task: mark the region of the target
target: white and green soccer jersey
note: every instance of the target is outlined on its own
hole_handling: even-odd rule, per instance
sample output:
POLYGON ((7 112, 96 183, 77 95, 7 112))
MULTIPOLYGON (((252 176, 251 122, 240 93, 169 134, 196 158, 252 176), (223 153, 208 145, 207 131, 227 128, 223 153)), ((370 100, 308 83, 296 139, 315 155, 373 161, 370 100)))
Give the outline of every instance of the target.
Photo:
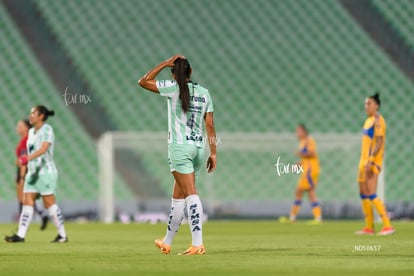
POLYGON ((193 144, 204 148, 204 118, 206 113, 214 111, 212 99, 207 89, 197 84, 190 82, 188 84, 190 95, 190 107, 187 113, 182 110, 181 103, 179 96, 179 87, 176 81, 168 80, 160 80, 155 83, 161 96, 167 97, 168 111, 168 143, 185 144, 193 144))
POLYGON ((39 170, 39 174, 57 173, 57 169, 53 160, 53 156, 55 139, 53 129, 50 125, 45 123, 39 130, 35 131, 35 128, 31 128, 29 131, 27 143, 27 150, 28 154, 32 154, 41 148, 42 144, 46 142, 50 143, 48 150, 40 156, 28 162, 28 172, 32 174, 39 170))

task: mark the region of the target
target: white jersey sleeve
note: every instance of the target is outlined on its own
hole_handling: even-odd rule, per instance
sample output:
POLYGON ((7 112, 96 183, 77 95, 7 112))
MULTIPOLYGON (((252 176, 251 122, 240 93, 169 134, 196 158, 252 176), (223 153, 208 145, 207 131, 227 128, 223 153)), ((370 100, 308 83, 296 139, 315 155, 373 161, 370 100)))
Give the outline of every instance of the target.
POLYGON ((55 142, 55 138, 53 129, 50 125, 45 123, 41 128, 36 131, 34 128, 30 128, 27 145, 29 154, 32 154, 40 149, 45 142, 50 144, 47 151, 40 156, 28 162, 29 173, 39 172, 40 174, 53 173, 57 173, 57 169, 53 160, 54 146, 55 142))
POLYGON ((170 80, 157 80, 156 82, 156 86, 161 96, 170 97, 171 97, 176 93, 179 91, 178 85, 177 85, 176 81, 170 80))
POLYGON ((53 129, 50 125, 46 125, 42 128, 41 143, 46 142, 53 144, 54 142, 54 134, 53 129))

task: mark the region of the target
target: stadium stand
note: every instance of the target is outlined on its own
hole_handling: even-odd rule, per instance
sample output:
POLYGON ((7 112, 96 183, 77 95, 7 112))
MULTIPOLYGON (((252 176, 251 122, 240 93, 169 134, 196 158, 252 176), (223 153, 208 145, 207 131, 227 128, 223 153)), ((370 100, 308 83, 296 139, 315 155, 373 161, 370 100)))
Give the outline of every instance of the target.
POLYGON ((408 45, 414 50, 414 39, 413 35, 414 31, 414 25, 413 21, 414 15, 414 2, 409 0, 401 0, 397 1, 387 0, 371 0, 372 4, 382 13, 384 17, 399 34, 399 35, 403 37, 408 45))
MULTIPOLYGON (((305 122, 312 131, 319 133, 339 133, 358 132, 364 119, 363 98, 377 90, 382 93, 384 104, 382 109, 389 127, 387 147, 387 199, 391 201, 410 200, 414 195, 409 186, 414 180, 409 161, 414 147, 407 142, 414 134, 414 130, 408 127, 414 114, 411 105, 414 99, 413 85, 368 37, 336 1, 262 1, 233 0, 225 1, 109 1, 55 1, 35 0, 36 7, 67 54, 91 87, 94 97, 98 97, 121 130, 146 131, 166 131, 166 111, 164 99, 145 93, 135 85, 137 78, 149 68, 173 53, 185 53, 194 64, 194 79, 209 88, 215 100, 217 127, 219 131, 256 133, 275 132, 291 132, 297 122, 305 122)), ((5 156, 11 156, 16 137, 12 131, 15 122, 33 103, 32 98, 56 109, 57 115, 53 120, 60 145, 57 149, 56 159, 61 171, 60 191, 63 197, 96 199, 97 178, 95 145, 76 118, 67 108, 5 11, 0 4, 0 15, 5 25, 0 46, 2 95, 15 95, 2 98, 0 110, 5 119, 0 125, 5 139, 1 140, 0 152, 5 156)), ((267 153, 241 152, 234 151, 221 155, 220 164, 226 167, 215 176, 215 182, 224 184, 215 186, 215 194, 223 199, 242 198, 270 199, 290 197, 291 189, 277 190, 273 184, 274 176, 268 170, 256 169, 261 161, 273 162, 276 153, 289 161, 290 152, 267 153), (240 170, 241 166, 256 168, 247 174, 240 170), (251 185, 260 178, 261 190, 251 185)), ((406 1, 373 1, 390 21, 413 46, 411 33, 414 25, 411 4, 406 1)), ((321 156, 322 165, 333 162, 338 169, 322 176, 321 183, 329 188, 321 190, 322 201, 337 196, 339 189, 354 179, 341 179, 340 163, 345 153, 327 153, 321 156)), ((165 156, 142 156, 148 171, 157 176, 167 192, 170 188, 171 178, 159 164, 165 161, 165 156)), ((12 183, 11 157, 0 162, 0 167, 6 172, 0 176, 3 183, 12 183)), ((0 192, 10 199, 14 196, 14 185, 1 185, 0 192)), ((128 197, 128 191, 121 185, 115 185, 117 197, 128 197)), ((345 200, 351 194, 340 194, 345 200)), ((284 180, 295 182, 294 177, 284 180)))
MULTIPOLYGON (((0 141, 0 153, 2 157, 0 163, 1 172, 0 177, 0 192, 2 200, 15 199, 15 189, 13 180, 15 176, 14 161, 14 149, 19 139, 14 130, 16 122, 20 119, 28 115, 31 107, 37 104, 43 104, 55 110, 57 116, 50 119, 50 124, 54 127, 56 138, 55 158, 59 171, 59 181, 58 196, 64 199, 76 201, 83 200, 97 200, 97 161, 95 143, 88 135, 81 124, 65 104, 63 97, 54 86, 39 64, 9 16, 2 4, 0 2, 0 15, 2 22, 0 48, 0 82, 2 86, 0 106, 0 113, 3 119, 0 124, 0 128, 3 137, 0 141)), ((129 192, 122 184, 121 179, 117 179, 118 184, 115 192, 119 198, 129 198, 129 192)))
MULTIPOLYGON (((336 132, 358 132, 364 117, 362 106, 364 96, 380 90, 384 99, 383 111, 392 130, 389 134, 388 155, 395 162, 388 162, 388 169, 399 174, 387 174, 389 200, 406 199, 410 197, 399 184, 411 182, 412 176, 408 175, 408 167, 402 165, 406 157, 401 151, 407 136, 401 137, 400 132, 413 132, 406 128, 404 110, 411 113, 406 97, 412 97, 413 84, 401 74, 388 58, 363 32, 339 4, 333 1, 259 1, 260 5, 247 1, 225 1, 218 12, 215 1, 173 1, 165 2, 125 1, 121 3, 113 1, 70 1, 62 3, 42 1, 35 2, 58 39, 86 79, 90 82, 94 95, 101 98, 103 103, 121 130, 154 131, 164 131, 166 126, 164 101, 153 95, 146 95, 136 87, 136 79, 149 68, 173 52, 184 52, 194 64, 194 78, 209 88, 216 101, 218 129, 233 132, 290 132, 298 121, 304 122, 314 131, 319 133, 336 132), (238 41, 238 30, 243 30, 244 38, 238 41), (182 9, 171 9, 173 5, 180 5, 182 9), (187 11, 185 16, 180 15, 181 10, 187 11)), ((240 187, 242 180, 232 176, 219 174, 216 180, 229 185, 220 193, 224 197, 244 198, 245 188, 237 192, 227 187, 240 187)), ((239 166, 233 160, 255 163, 262 155, 241 156, 235 153, 224 163, 228 166, 239 166)), ((252 195, 259 197, 284 197, 285 193, 276 195, 269 184, 262 194, 252 195)), ((146 162, 150 168, 160 163, 160 158, 151 158, 146 162)), ((331 180, 340 178, 340 172, 335 173, 331 180)), ((261 177, 253 173, 252 180, 261 177)))
MULTIPOLYGON (((152 66, 173 53, 184 53, 194 64, 194 79, 209 88, 215 100, 217 127, 219 131, 234 132, 292 132, 296 122, 305 122, 312 131, 319 133, 338 133, 359 132, 364 118, 363 103, 364 97, 378 91, 382 94, 384 104, 382 109, 389 126, 387 150, 387 198, 392 201, 412 199, 413 193, 407 186, 414 181, 407 161, 413 149, 407 150, 406 140, 414 135, 412 128, 406 128, 414 114, 410 106, 414 99, 413 85, 381 50, 358 26, 337 1, 262 1, 150 1, 66 1, 62 2, 37 0, 36 5, 61 44, 93 89, 94 96, 99 97, 121 130, 148 131, 166 131, 166 110, 164 100, 154 95, 145 94, 136 84, 136 79, 152 66)), ((222 158, 221 164, 228 168, 215 176, 215 181, 226 184, 217 194, 225 198, 283 198, 290 195, 290 189, 276 192, 270 175, 263 178, 260 170, 252 170, 250 176, 238 175, 240 164, 253 167, 264 155, 235 153, 222 158), (253 189, 251 183, 260 177, 263 189, 253 189)), ((341 178, 341 173, 338 169, 322 180, 330 189, 321 190, 321 198, 328 199, 335 195, 346 184, 341 178)), ((161 175, 165 168, 159 166, 162 157, 144 157, 154 174, 161 175)), ((402 22, 412 26, 413 17, 404 17, 402 22)), ((334 159, 340 168, 341 157, 339 153, 334 159)), ((160 181, 169 189, 170 178, 160 181)), ((328 162, 333 158, 327 155, 320 157, 328 162)), ((273 161, 275 153, 265 158, 273 161)))

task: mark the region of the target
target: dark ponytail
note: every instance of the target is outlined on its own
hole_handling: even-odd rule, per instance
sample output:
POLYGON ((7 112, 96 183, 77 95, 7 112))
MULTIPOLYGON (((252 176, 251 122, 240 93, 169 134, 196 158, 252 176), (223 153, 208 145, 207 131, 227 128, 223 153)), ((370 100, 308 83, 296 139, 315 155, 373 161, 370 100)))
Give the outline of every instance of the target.
POLYGON ((378 92, 376 93, 368 98, 370 98, 370 99, 374 100, 377 104, 379 107, 381 104, 381 102, 380 97, 378 92))
POLYGON ((28 129, 32 128, 32 126, 29 120, 30 119, 25 118, 21 120, 25 125, 28 129))
POLYGON ((179 87, 180 91, 179 97, 181 101, 182 110, 186 113, 189 109, 190 105, 190 92, 187 83, 187 79, 191 78, 190 77, 191 71, 191 66, 187 59, 177 59, 174 63, 174 67, 172 68, 172 72, 175 76, 175 79, 179 87))
POLYGON ((38 105, 34 108, 37 110, 38 114, 43 114, 43 121, 46 121, 47 120, 49 116, 54 116, 55 113, 54 110, 50 110, 45 107, 46 106, 40 105, 38 105))

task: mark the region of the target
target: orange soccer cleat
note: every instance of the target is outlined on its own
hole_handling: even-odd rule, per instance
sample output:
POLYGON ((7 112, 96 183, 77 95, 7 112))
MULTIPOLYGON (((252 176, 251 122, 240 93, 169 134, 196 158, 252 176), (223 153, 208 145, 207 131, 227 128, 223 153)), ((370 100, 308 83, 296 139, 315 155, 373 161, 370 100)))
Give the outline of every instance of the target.
POLYGON ((374 230, 366 227, 361 230, 355 232, 356 235, 373 235, 375 234, 374 230))
POLYGON ((180 255, 202 255, 206 253, 206 250, 204 246, 202 245, 198 246, 192 246, 190 247, 185 251, 179 254, 180 255))
POLYGON ((395 228, 394 228, 391 226, 387 227, 383 227, 381 231, 376 234, 382 236, 390 235, 394 233, 395 233, 395 228))
POLYGON ((163 239, 156 239, 155 242, 155 246, 159 248, 162 254, 169 254, 171 250, 171 246, 169 245, 164 244, 163 239))

